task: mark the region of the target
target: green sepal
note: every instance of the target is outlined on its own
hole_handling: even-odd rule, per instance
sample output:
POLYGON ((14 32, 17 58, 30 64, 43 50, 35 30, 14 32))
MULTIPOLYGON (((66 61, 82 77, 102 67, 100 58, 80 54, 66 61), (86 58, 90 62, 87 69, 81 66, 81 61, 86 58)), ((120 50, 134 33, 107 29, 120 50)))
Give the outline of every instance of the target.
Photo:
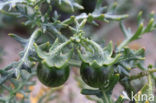
POLYGON ((38 56, 40 57, 38 58, 41 58, 43 63, 47 64, 50 68, 51 67, 61 68, 68 64, 68 62, 70 59, 72 55, 73 51, 73 49, 69 50, 69 52, 67 53, 63 53, 65 54, 61 53, 64 51, 62 51, 65 47, 66 46, 71 42, 70 40, 60 44, 58 43, 58 39, 56 39, 56 40, 51 47, 49 51, 50 52, 47 52, 43 50, 38 46, 36 45, 38 44, 34 44, 35 48, 36 51, 38 56))
POLYGON ((87 39, 84 38, 81 42, 81 44, 80 42, 82 48, 84 49, 85 47, 85 53, 79 49, 78 48, 78 53, 80 58, 83 62, 88 63, 90 66, 95 67, 100 67, 104 65, 111 65, 117 62, 119 58, 122 55, 120 54, 119 54, 114 57, 112 57, 113 51, 112 42, 109 43, 108 46, 103 49, 100 45, 95 42, 91 40, 87 39))
POLYGON ((106 58, 105 61, 104 65, 110 65, 115 64, 118 60, 120 58, 121 54, 118 54, 114 57, 112 57, 113 53, 113 45, 111 40, 108 45, 105 47, 103 51, 104 51, 105 57, 106 58))
POLYGON ((44 43, 39 46, 42 50, 47 51, 48 51, 50 47, 50 43, 49 42, 45 42, 47 43, 44 43))
POLYGON ((50 48, 49 50, 50 52, 58 46, 59 44, 58 37, 50 48))

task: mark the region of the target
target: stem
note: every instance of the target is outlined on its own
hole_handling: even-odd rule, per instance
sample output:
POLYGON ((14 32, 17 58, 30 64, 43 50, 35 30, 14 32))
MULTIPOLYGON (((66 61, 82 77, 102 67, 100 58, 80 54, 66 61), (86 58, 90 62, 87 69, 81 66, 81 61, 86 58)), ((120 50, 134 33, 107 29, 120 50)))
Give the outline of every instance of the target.
POLYGON ((101 99, 102 99, 103 103, 110 103, 109 98, 106 94, 104 90, 105 89, 101 89, 103 95, 101 99))
POLYGON ((10 16, 14 16, 15 17, 20 15, 21 14, 17 13, 8 12, 4 10, 0 10, 0 13, 10 16))
POLYGON ((140 72, 140 73, 136 75, 130 76, 130 80, 138 79, 142 77, 147 76, 152 73, 156 72, 156 69, 151 69, 146 71, 140 72))
POLYGON ((102 96, 103 103, 109 103, 109 101, 105 93, 103 93, 103 98, 102 96))

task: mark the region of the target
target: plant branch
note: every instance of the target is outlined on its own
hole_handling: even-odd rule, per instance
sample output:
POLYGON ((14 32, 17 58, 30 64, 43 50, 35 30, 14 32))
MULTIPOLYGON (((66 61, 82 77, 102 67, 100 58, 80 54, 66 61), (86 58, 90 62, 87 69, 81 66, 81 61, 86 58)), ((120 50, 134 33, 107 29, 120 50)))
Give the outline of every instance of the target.
POLYGON ((151 69, 146 71, 140 72, 140 73, 136 75, 130 76, 130 80, 138 79, 144 77, 144 76, 148 76, 148 75, 153 73, 156 72, 156 69, 151 69))
MULTIPOLYGON (((38 37, 39 37, 41 31, 42 30, 37 28, 33 33, 30 38, 28 44, 26 46, 26 48, 25 48, 23 57, 21 58, 15 69, 15 74, 18 79, 20 76, 20 70, 22 66, 28 59, 29 53, 33 46, 33 44, 38 37)), ((15 38, 17 37, 13 34, 8 34, 14 38, 15 38)))

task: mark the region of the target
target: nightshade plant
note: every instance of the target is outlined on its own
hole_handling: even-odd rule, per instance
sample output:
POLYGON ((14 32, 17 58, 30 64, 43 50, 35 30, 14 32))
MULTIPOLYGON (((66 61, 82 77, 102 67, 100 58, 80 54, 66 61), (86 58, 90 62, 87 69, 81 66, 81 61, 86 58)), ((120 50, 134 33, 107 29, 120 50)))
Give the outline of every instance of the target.
MULTIPOLYGON (((31 85, 34 85, 34 81, 30 80, 36 75, 37 70, 37 75, 41 82, 46 85, 50 87, 56 87, 60 86, 64 84, 68 78, 70 69, 69 67, 75 66, 80 67, 80 75, 85 84, 93 88, 84 88, 87 86, 81 85, 82 90, 81 93, 87 95, 88 99, 95 101, 98 103, 122 103, 126 100, 134 103, 139 103, 137 96, 141 94, 145 94, 149 95, 153 93, 152 77, 154 79, 153 73, 156 72, 156 69, 153 69, 151 65, 147 69, 144 65, 145 53, 145 49, 133 50, 128 48, 128 44, 138 39, 140 39, 143 34, 153 31, 156 27, 154 20, 154 14, 150 14, 149 20, 146 26, 144 25, 144 21, 142 17, 143 12, 139 12, 137 19, 138 25, 135 32, 132 31, 124 25, 124 20, 129 16, 125 14, 119 14, 116 12, 117 6, 118 7, 116 2, 106 6, 104 8, 102 4, 103 0, 97 0, 96 2, 95 9, 89 13, 72 13, 76 11, 86 8, 81 5, 81 1, 77 0, 6 0, 1 2, 0 3, 0 13, 7 15, 13 16, 17 18, 22 19, 24 25, 30 26, 33 31, 29 39, 25 39, 15 34, 10 33, 9 35, 22 44, 24 50, 20 52, 21 59, 11 64, 0 70, 0 89, 1 87, 0 101, 6 103, 26 103, 30 102, 29 97, 30 90, 27 88, 31 85), (89 38, 85 36, 84 27, 88 24, 92 24, 98 26, 97 21, 102 21, 107 23, 111 23, 111 21, 119 22, 122 31, 126 39, 113 49, 113 43, 111 42, 107 45, 103 46, 103 43, 98 43, 89 38), (143 77, 147 77, 148 82, 144 85, 142 89, 136 92, 131 84, 131 81, 143 77), (111 98, 113 88, 118 82, 123 86, 125 90, 124 95, 122 95, 117 98, 111 98), (74 14, 68 18, 60 19, 61 15, 58 10, 64 10, 64 12, 69 12, 74 14), (130 72, 137 68, 141 70, 140 74, 135 75, 131 75, 130 72), (16 93, 21 93, 24 97, 20 100, 16 98, 16 93), (131 92, 134 92, 136 97, 135 100, 129 100, 131 98, 131 92), (8 86, 12 84, 12 87, 8 86)), ((148 102, 152 102, 148 100, 146 101, 141 101, 141 103, 148 102)))

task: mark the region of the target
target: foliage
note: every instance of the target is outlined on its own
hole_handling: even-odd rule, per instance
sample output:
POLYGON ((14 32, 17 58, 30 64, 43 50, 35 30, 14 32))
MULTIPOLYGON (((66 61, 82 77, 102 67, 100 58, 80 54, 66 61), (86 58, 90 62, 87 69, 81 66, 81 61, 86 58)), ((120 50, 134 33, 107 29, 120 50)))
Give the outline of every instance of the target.
POLYGON ((60 7, 66 5, 68 5, 67 11, 75 11, 85 8, 79 4, 76 0, 8 0, 0 3, 0 12, 6 15, 12 16, 23 19, 24 25, 30 26, 32 30, 34 30, 30 37, 28 39, 24 39, 14 34, 8 34, 23 45, 24 50, 20 52, 20 60, 11 64, 3 69, 0 69, 0 84, 2 89, 0 97, 0 101, 7 103, 14 103, 16 100, 16 94, 21 92, 24 96, 21 101, 17 101, 20 103, 29 103, 29 93, 30 91, 26 88, 34 83, 30 80, 36 72, 36 67, 39 63, 43 63, 49 67, 56 67, 59 69, 63 68, 66 65, 72 66, 76 66, 80 67, 81 62, 88 63, 92 68, 97 68, 105 66, 112 69, 111 75, 107 81, 106 88, 101 87, 89 89, 82 85, 82 94, 87 95, 91 95, 96 96, 94 97, 88 97, 93 100, 96 97, 96 103, 123 103, 127 99, 125 95, 122 95, 114 100, 111 97, 114 86, 119 82, 121 83, 130 98, 131 98, 130 92, 135 90, 130 84, 132 80, 148 76, 148 82, 141 91, 142 92, 145 88, 148 93, 152 93, 152 87, 151 76, 153 72, 156 72, 154 68, 145 69, 143 62, 145 58, 145 49, 133 50, 127 47, 128 44, 140 38, 144 34, 155 30, 156 26, 154 19, 153 14, 151 14, 148 24, 144 27, 144 22, 142 16, 142 11, 138 15, 138 26, 135 32, 133 32, 128 28, 124 24, 124 19, 128 18, 128 14, 118 14, 117 9, 118 5, 115 3, 108 5, 109 6, 104 8, 102 4, 103 0, 97 0, 95 8, 93 12, 87 13, 83 12, 83 13, 74 14, 68 18, 64 20, 60 20, 60 15, 57 10, 53 10, 54 5, 60 7), (120 27, 126 39, 119 45, 114 48, 112 42, 105 46, 99 44, 91 39, 86 37, 83 27, 88 23, 99 26, 98 25, 97 21, 103 21, 101 22, 111 23, 111 21, 120 22, 120 27), (134 69, 134 68, 138 68, 143 71, 137 75, 130 75, 130 71, 134 69), (67 30, 69 34, 67 35, 63 32, 63 28, 67 30), (8 82, 12 84, 14 88, 8 87, 8 82), (48 9, 44 8, 44 9, 41 8, 44 3, 48 9), (7 96, 3 93, 8 92, 7 96), (54 15, 51 17, 51 13, 54 15))

